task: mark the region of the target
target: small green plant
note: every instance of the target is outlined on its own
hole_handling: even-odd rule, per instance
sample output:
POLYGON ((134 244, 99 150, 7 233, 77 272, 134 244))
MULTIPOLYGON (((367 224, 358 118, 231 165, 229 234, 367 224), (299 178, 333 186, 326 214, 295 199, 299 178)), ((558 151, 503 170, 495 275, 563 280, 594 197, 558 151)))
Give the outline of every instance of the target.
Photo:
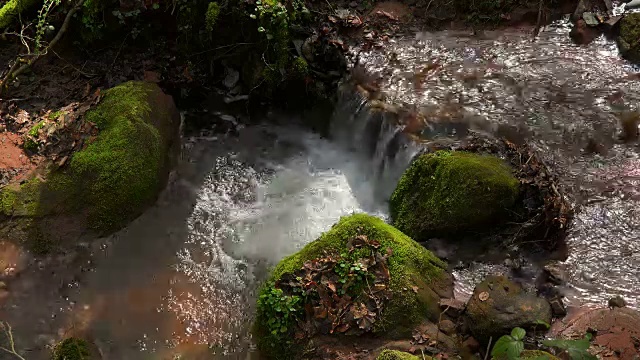
POLYGON ((282 290, 277 288, 273 285, 269 285, 266 292, 261 295, 258 300, 258 308, 262 313, 261 315, 267 319, 266 324, 271 335, 278 337, 289 332, 297 321, 302 312, 302 302, 300 296, 294 295, 285 295, 282 290))
MULTIPOLYGON (((500 337, 494 346, 491 353, 493 359, 500 360, 517 360, 521 359, 521 355, 524 350, 524 344, 523 340, 526 334, 524 329, 517 327, 512 330, 511 334, 500 337)), ((576 340, 564 340, 560 339, 546 340, 542 342, 543 345, 558 350, 558 355, 566 354, 572 360, 597 360, 597 357, 587 352, 590 346, 591 334, 586 334, 585 338, 576 340)), ((549 359, 547 355, 540 355, 533 360, 542 360, 549 359)))
POLYGON ((53 30, 53 26, 48 23, 48 18, 51 10, 61 3, 61 0, 44 0, 42 7, 39 11, 36 26, 36 34, 34 40, 35 44, 35 48, 34 53, 39 53, 43 49, 42 40, 46 30, 49 29, 53 30))
POLYGON ((561 354, 566 354, 573 360, 597 360, 597 357, 593 355, 588 352, 592 335, 587 332, 585 338, 576 340, 561 340, 563 339, 546 340, 542 342, 543 345, 555 348, 561 351, 561 354))
POLYGON ((205 22, 206 30, 209 32, 213 31, 215 25, 218 19, 221 10, 220 5, 216 2, 210 2, 208 6, 205 18, 205 22))
POLYGON ((527 332, 521 328, 517 327, 512 330, 511 335, 505 335, 499 338, 494 346, 491 354, 493 358, 498 359, 505 359, 512 360, 519 359, 521 354, 524 349, 524 344, 523 340, 527 332))

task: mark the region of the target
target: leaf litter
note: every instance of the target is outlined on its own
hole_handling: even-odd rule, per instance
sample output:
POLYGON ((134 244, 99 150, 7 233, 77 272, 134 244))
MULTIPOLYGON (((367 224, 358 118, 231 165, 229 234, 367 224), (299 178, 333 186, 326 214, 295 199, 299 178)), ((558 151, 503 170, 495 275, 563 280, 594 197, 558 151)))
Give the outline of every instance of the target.
POLYGON ((322 257, 305 262, 301 268, 292 273, 284 274, 276 284, 286 294, 295 294, 304 298, 304 315, 298 322, 295 337, 301 339, 318 334, 326 335, 331 334, 359 335, 371 331, 383 312, 386 303, 392 296, 389 288, 390 274, 388 266, 388 259, 393 252, 390 248, 382 249, 379 242, 364 235, 358 235, 348 240, 346 253, 325 252, 322 257))

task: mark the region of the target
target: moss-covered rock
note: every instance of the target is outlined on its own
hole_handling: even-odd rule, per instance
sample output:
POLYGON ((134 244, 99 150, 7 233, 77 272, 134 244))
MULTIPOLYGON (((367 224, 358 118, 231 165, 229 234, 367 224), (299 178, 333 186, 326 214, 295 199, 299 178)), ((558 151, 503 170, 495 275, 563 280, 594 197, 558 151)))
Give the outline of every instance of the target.
POLYGON ((542 357, 546 357, 546 359, 551 360, 560 360, 559 358, 547 352, 538 350, 526 350, 521 353, 520 358, 523 360, 528 360, 539 359, 542 357))
POLYGON ((517 284, 502 276, 489 276, 484 281, 477 285, 467 305, 465 313, 465 319, 469 329, 476 338, 482 341, 488 341, 490 337, 496 339, 503 335, 509 334, 513 328, 518 327, 530 329, 551 323, 552 315, 549 303, 544 299, 540 298, 533 294, 527 293, 517 284))
POLYGON ((0 5, 0 30, 3 29, 12 24, 13 21, 24 11, 33 7, 41 1, 35 0, 9 0, 0 5))
POLYGON ((170 169, 179 149, 179 116, 171 97, 165 95, 157 85, 139 82, 128 82, 106 91, 99 105, 85 114, 85 120, 94 123, 99 130, 97 136, 87 144, 85 148, 75 153, 63 168, 52 165, 42 168, 23 184, 14 184, 0 190, 0 225, 27 219, 35 226, 34 233, 46 238, 72 237, 88 230, 103 235, 116 231, 136 217, 148 206, 153 203, 166 182, 170 169))
POLYGON ((53 352, 52 360, 91 360, 91 354, 89 344, 84 340, 77 338, 72 337, 63 340, 56 345, 53 352))
POLYGON ((403 175, 390 199, 390 210, 394 226, 418 241, 435 236, 446 236, 478 228, 487 224, 494 223, 514 205, 519 193, 519 181, 513 175, 511 170, 503 160, 489 155, 481 155, 464 152, 454 152, 440 151, 432 154, 425 154, 418 157, 403 175))
POLYGON ((627 15, 622 19, 620 21, 620 32, 617 43, 622 56, 634 62, 640 62, 640 13, 632 13, 627 15))
MULTIPOLYGON (((408 353, 395 350, 383 350, 380 355, 375 360, 424 360, 423 357, 419 357, 408 353)), ((424 359, 431 360, 432 358, 427 355, 424 359)))
MULTIPOLYGON (((274 307, 297 302, 275 288, 275 283, 286 274, 290 274, 301 268, 306 261, 318 259, 328 253, 347 253, 349 239, 363 235, 380 243, 382 249, 390 248, 393 254, 387 259, 390 277, 389 286, 391 297, 373 328, 373 332, 390 337, 394 337, 410 335, 415 326, 425 319, 436 320, 439 314, 439 307, 438 303, 440 296, 451 296, 452 278, 445 270, 445 264, 430 252, 397 229, 375 217, 364 214, 355 214, 343 218, 321 237, 307 245, 297 253, 283 259, 275 268, 270 278, 263 287, 259 297, 256 323, 254 329, 260 350, 270 358, 290 358, 290 351, 301 346, 292 343, 291 325, 283 332, 270 333, 270 325, 274 307)), ((303 307, 304 303, 295 305, 303 307)))

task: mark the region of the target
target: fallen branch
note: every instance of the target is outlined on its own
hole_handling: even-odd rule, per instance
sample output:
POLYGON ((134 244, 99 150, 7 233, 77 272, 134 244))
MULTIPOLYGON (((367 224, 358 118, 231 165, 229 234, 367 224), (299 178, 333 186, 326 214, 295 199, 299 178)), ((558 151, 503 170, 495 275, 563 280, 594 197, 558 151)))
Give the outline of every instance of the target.
POLYGON ((21 57, 18 57, 9 71, 5 76, 0 83, 0 96, 13 79, 28 69, 38 60, 43 56, 47 54, 49 49, 53 48, 62 37, 68 28, 73 16, 81 7, 84 4, 85 0, 77 0, 73 7, 68 12, 62 25, 56 35, 42 52, 36 54, 27 60, 21 57))

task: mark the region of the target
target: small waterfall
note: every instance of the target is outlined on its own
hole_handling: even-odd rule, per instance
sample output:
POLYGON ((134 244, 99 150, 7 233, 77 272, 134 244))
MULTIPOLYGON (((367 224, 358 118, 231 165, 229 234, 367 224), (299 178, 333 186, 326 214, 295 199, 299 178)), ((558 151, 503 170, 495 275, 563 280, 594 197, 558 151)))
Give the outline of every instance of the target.
POLYGON ((377 203, 383 203, 388 200, 402 174, 416 155, 424 148, 404 132, 404 128, 399 121, 396 113, 375 107, 352 86, 344 83, 339 90, 338 103, 331 119, 331 136, 336 143, 361 157, 368 168, 368 180, 372 182, 373 194, 377 203))

